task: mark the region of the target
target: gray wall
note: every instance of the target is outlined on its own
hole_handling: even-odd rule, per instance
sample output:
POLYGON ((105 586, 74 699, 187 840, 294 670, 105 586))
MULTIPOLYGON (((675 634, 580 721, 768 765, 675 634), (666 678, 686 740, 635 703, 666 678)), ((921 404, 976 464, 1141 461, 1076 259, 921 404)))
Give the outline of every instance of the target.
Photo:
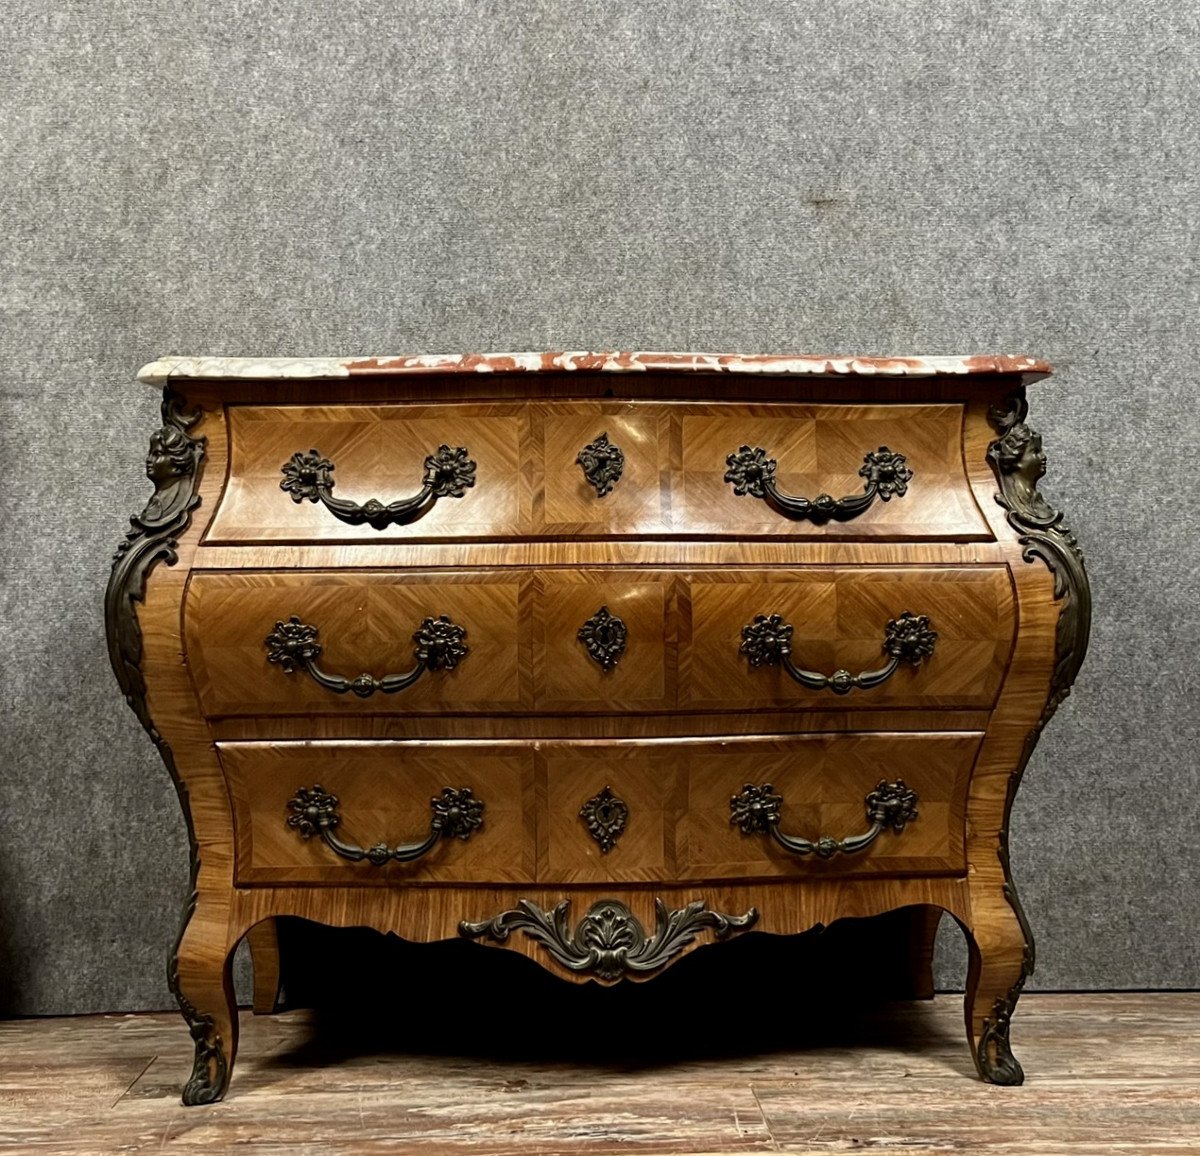
MULTIPOLYGON (((1036 987, 1200 987, 1193 919, 1200 882, 1197 826, 1198 478, 1197 84, 1200 32, 1194 4, 1019 0, 593 3, 348 0, 211 4, 207 0, 19 1, 6 9, 0 45, 0 383, 3 389, 3 765, 0 771, 0 968, 7 1011, 39 1013, 165 1006, 164 968, 187 878, 183 826, 166 773, 118 695, 105 659, 99 602, 112 549, 148 492, 141 464, 157 398, 131 378, 140 363, 163 353, 303 355, 564 347, 887 353, 1030 352, 1050 357, 1061 371, 1032 398, 1052 462, 1044 490, 1065 508, 1087 551, 1098 605, 1091 653, 1077 690, 1043 739, 1015 810, 1013 858, 1040 945, 1036 987)), ((943 958, 943 982, 957 982, 953 951, 943 958)))

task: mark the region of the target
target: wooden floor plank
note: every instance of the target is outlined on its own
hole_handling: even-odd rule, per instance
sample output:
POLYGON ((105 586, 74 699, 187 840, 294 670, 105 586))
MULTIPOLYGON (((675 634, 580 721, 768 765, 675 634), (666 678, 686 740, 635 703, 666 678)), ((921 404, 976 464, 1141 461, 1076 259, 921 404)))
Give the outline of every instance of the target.
MULTIPOLYGON (((1200 1149, 1200 993, 1027 996, 1014 1023, 1015 1047, 1030 1076, 1022 1089, 995 1088, 975 1081, 962 1036, 960 998, 949 996, 868 1015, 799 1049, 673 1055, 637 1062, 638 1040, 670 1031, 670 1024, 605 1025, 630 1034, 629 1062, 588 1063, 483 1054, 467 1040, 458 1054, 427 1055, 357 1047, 320 1030, 308 1013, 243 1018, 240 1054, 229 1098, 210 1108, 184 1109, 177 1098, 190 1064, 190 1038, 174 1014, 0 1022, 0 1153, 209 1153, 246 1150, 256 1156, 315 1153, 343 1156, 424 1152, 516 1156, 704 1153, 902 1151, 905 1155, 986 1152, 1017 1156, 1162 1156, 1200 1149)), ((547 1036, 581 1030, 578 1025, 543 1025, 547 1036)))
POLYGON ((1097 1081, 1084 1097, 1077 1084, 1030 1084, 1019 1092, 975 1085, 957 1089, 952 1096, 945 1085, 934 1088, 899 1080, 868 1086, 799 1080, 787 1085, 755 1088, 773 1138, 786 1150, 833 1152, 888 1147, 926 1147, 934 1150, 1039 1153, 1067 1151, 1079 1154, 1108 1151, 1106 1146, 1116 1135, 1134 1139, 1142 1145, 1194 1150, 1200 1131, 1200 1103, 1195 1088, 1172 1081, 1097 1081))

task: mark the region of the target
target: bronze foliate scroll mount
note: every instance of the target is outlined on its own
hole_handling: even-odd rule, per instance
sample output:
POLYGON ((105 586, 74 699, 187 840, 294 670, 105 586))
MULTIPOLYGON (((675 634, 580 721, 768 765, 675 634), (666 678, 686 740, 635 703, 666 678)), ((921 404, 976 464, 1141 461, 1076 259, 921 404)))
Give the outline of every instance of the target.
POLYGON ((501 912, 488 921, 459 923, 459 934, 465 937, 505 942, 513 930, 519 930, 540 944, 556 962, 571 972, 590 974, 607 984, 628 976, 657 971, 694 942, 701 931, 711 930, 718 941, 753 927, 760 915, 754 907, 738 917, 707 909, 703 900, 695 900, 682 909, 669 910, 661 898, 655 898, 655 928, 649 932, 625 904, 611 898, 594 903, 572 931, 568 919, 570 900, 563 900, 548 912, 530 900, 519 900, 517 908, 501 912))

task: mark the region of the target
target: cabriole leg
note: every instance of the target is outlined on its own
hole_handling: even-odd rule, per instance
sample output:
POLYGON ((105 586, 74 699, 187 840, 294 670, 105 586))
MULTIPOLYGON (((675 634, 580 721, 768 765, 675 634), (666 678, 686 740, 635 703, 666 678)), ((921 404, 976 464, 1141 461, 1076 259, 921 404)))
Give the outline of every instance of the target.
POLYGON ((222 1099, 228 1086, 237 1049, 238 1017, 232 982, 232 948, 227 947, 228 923, 226 910, 207 911, 206 904, 193 902, 168 969, 168 979, 195 1044, 193 1071, 182 1091, 182 1102, 188 1106, 214 1103, 222 1099))
POLYGON ((1033 967, 1033 942, 1023 918, 1011 906, 1002 889, 997 888, 994 894, 981 894, 972 889, 973 929, 964 928, 969 946, 969 968, 964 1006, 967 1037, 979 1075, 987 1082, 1004 1085, 1021 1085, 1024 1079, 1023 1069, 1012 1053, 1010 1039, 1011 1019, 1026 979, 1033 967))

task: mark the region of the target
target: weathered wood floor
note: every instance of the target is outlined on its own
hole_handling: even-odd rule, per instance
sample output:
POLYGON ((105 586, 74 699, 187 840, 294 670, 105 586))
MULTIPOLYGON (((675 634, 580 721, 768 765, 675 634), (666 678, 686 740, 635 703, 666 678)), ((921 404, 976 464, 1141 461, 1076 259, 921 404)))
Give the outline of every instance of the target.
MULTIPOLYGON (((969 1073, 958 996, 884 1009, 830 1039, 800 1050, 656 1060, 653 1064, 582 1064, 458 1054, 385 1054, 324 1039, 307 1012, 255 1018, 243 1012, 242 1047, 230 1096, 215 1107, 183 1109, 177 1096, 189 1064, 190 1041, 179 1017, 165 1014, 0 1022, 0 1151, 47 1153, 225 1152, 366 1154, 381 1152, 549 1154, 902 1151, 906 1153, 985 1152, 1034 1156, 1179 1153, 1200 1150, 1200 993, 1097 995, 1027 995, 1021 1003, 1014 1034, 1029 1077, 1022 1089, 984 1087, 969 1073)), ((499 1031, 517 1012, 489 999, 480 1014, 499 1031)), ((774 1003, 765 993, 746 992, 744 1011, 774 1003)), ((634 1024, 635 1034, 669 1031, 669 1025, 634 1024)))

